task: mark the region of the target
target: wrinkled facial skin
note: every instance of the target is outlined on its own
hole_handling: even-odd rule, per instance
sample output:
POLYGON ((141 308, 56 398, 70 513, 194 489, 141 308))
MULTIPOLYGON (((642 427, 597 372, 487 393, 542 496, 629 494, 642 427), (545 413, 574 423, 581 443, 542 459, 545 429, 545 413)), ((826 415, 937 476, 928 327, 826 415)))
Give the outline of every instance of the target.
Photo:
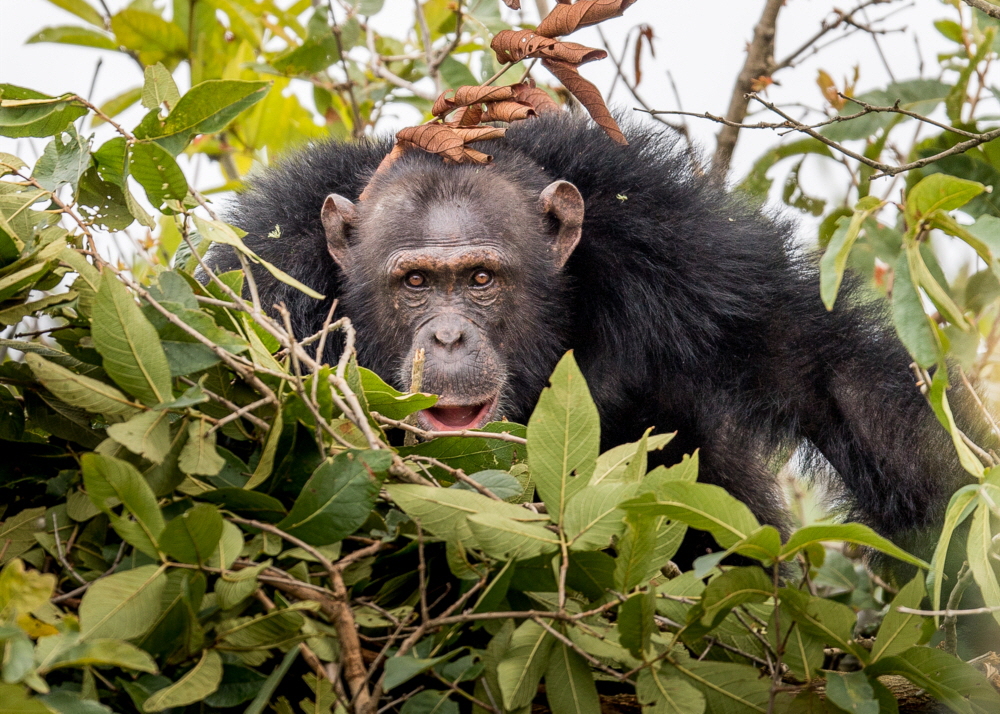
POLYGON ((487 171, 439 164, 406 171, 376 186, 369 198, 355 206, 340 197, 328 197, 323 216, 331 251, 345 275, 344 307, 357 327, 361 362, 393 381, 398 389, 409 390, 413 358, 420 349, 425 354, 421 391, 440 395, 437 405, 418 416, 423 428, 441 431, 475 428, 502 418, 523 421, 562 350, 564 286, 561 269, 579 238, 583 199, 569 222, 576 221, 575 237, 565 235, 565 202, 580 197, 573 186, 560 181, 558 197, 543 198, 547 183, 523 185, 487 171))

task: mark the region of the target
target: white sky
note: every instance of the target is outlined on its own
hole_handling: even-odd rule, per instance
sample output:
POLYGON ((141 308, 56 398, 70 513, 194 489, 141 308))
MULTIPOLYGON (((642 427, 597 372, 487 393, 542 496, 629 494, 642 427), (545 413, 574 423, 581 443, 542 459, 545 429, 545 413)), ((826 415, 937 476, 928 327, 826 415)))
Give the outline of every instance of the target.
MULTIPOLYGON (((671 72, 684 110, 725 114, 735 77, 743 63, 745 47, 765 0, 639 0, 621 17, 601 25, 615 47, 630 27, 647 22, 656 31, 656 58, 644 57, 644 76, 640 90, 649 105, 659 109, 677 109, 677 100, 666 75, 671 72)), ((25 40, 44 26, 83 23, 45 0, 0 0, 0 82, 17 84, 52 94, 67 92, 88 93, 99 57, 103 60, 92 97, 99 104, 125 88, 141 84, 141 74, 135 62, 117 53, 73 46, 49 44, 24 45, 25 40)), ((852 73, 854 64, 861 67, 860 91, 884 86, 890 78, 870 36, 860 32, 776 76, 781 87, 772 87, 768 94, 776 102, 800 102, 816 108, 823 105, 815 80, 819 68, 825 69, 839 82, 852 73)), ((901 8, 885 26, 907 30, 883 35, 880 42, 889 67, 898 81, 918 76, 920 63, 915 34, 928 72, 936 71, 935 54, 949 45, 931 26, 934 19, 955 17, 956 9, 937 0, 917 0, 892 4, 889 9, 901 8)), ((776 56, 782 57, 815 32, 833 7, 850 8, 854 3, 841 0, 789 0, 779 19, 776 56)), ((770 131, 743 131, 733 165, 733 177, 741 177, 764 150, 777 140, 770 131)), ((810 192, 835 198, 845 184, 844 173, 816 168, 807 176, 810 192)), ((687 119, 690 132, 708 154, 714 147, 715 125, 704 119, 687 119)), ((412 14, 411 0, 388 0, 380 21, 392 23, 398 17, 400 31, 412 14)), ((582 72, 604 90, 610 86, 614 71, 610 60, 588 64, 582 72)), ((43 145, 39 142, 16 141, 0 138, 0 151, 17 153, 30 162, 43 145)), ((629 108, 636 105, 621 83, 608 102, 629 108)), ((593 46, 600 44, 592 28, 575 33, 572 40, 593 46)), ((872 21, 887 11, 877 6, 867 12, 872 21)), ((124 122, 137 121, 142 115, 134 108, 134 116, 126 115, 124 122)), ((534 8, 534 0, 521 0, 528 13, 534 8)), ((126 5, 122 0, 108 0, 112 9, 126 5)))

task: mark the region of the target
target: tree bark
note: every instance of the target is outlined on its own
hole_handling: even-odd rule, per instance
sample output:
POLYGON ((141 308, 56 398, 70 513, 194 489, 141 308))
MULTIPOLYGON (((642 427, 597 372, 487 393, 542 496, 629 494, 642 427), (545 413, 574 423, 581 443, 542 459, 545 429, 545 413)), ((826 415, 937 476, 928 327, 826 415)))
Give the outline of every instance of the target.
MULTIPOLYGON (((747 49, 747 57, 733 89, 729 107, 725 116, 728 121, 735 123, 742 123, 747 113, 749 100, 746 96, 752 89, 753 83, 761 77, 769 77, 775 66, 774 54, 777 17, 786 0, 767 0, 762 15, 755 28, 753 38, 747 49)), ((717 180, 724 181, 729 171, 730 165, 739 134, 739 127, 723 126, 717 136, 717 146, 712 163, 712 174, 717 180)))

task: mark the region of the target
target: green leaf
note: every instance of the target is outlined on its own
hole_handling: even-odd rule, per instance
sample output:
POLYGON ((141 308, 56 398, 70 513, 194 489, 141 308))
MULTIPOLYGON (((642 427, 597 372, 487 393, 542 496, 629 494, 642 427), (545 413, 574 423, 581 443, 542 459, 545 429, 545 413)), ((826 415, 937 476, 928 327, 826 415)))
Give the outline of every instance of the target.
POLYGON ((156 692, 146 700, 143 709, 147 712, 155 712, 196 703, 216 691, 222 678, 223 668, 221 656, 215 649, 205 650, 200 661, 179 680, 170 686, 156 692))
POLYGON ((52 136, 61 131, 78 118, 87 113, 87 109, 77 104, 70 95, 54 97, 10 84, 0 84, 0 135, 15 138, 52 136))
POLYGON ((945 173, 935 173, 922 179, 907 192, 905 203, 905 215, 908 226, 913 226, 922 218, 938 211, 949 211, 962 207, 985 190, 985 186, 977 182, 958 178, 945 173))
MULTIPOLYGON (((952 87, 937 80, 925 79, 917 79, 890 84, 886 89, 867 92, 858 96, 859 100, 877 106, 892 106, 899 100, 899 107, 921 114, 928 114, 947 97, 952 87)), ((829 125, 821 130, 826 137, 838 142, 848 140, 865 139, 891 126, 894 121, 899 121, 899 115, 887 113, 870 113, 847 121, 829 125)), ((848 101, 839 112, 842 117, 859 113, 860 105, 848 101)))
POLYGON ((550 379, 551 386, 544 389, 528 424, 529 466, 538 492, 555 522, 561 522, 567 505, 572 496, 586 486, 594 471, 599 450, 600 434, 600 419, 589 390, 571 351, 559 361, 550 379))
POLYGON ((279 528, 313 545, 327 545, 341 540, 362 525, 373 508, 379 488, 358 452, 348 451, 327 460, 316 469, 301 491, 287 517, 278 524, 279 528))
POLYGON ((529 705, 537 692, 539 682, 548 667, 551 649, 556 641, 541 625, 529 620, 522 623, 513 633, 509 647, 497 666, 497 675, 505 710, 510 711, 529 705))
POLYGON ((116 639, 95 639, 61 651, 57 657, 48 663, 45 671, 67 667, 81 668, 91 666, 105 666, 154 673, 158 671, 155 661, 147 652, 127 642, 116 639))
POLYGON ((384 668, 385 676, 382 688, 387 692, 405 683, 420 674, 429 670, 438 664, 447 661, 460 651, 454 650, 448 654, 439 657, 423 659, 412 656, 397 656, 386 659, 384 668))
POLYGON ((732 663, 690 660, 682 663, 678 662, 672 669, 685 676, 704 695, 707 705, 707 711, 712 713, 741 714, 752 712, 763 714, 767 713, 771 685, 769 679, 760 677, 759 670, 755 667, 732 663))
POLYGON ((0 563, 8 562, 24 553, 37 544, 34 534, 38 531, 43 531, 47 529, 47 525, 45 521, 46 507, 38 507, 24 510, 7 518, 0 526, 0 548, 4 548, 4 552, 0 559, 0 563))
POLYGON ((199 499, 220 505, 225 509, 247 518, 273 523, 281 521, 287 514, 282 502, 272 496, 243 488, 228 487, 199 494, 199 499))
POLYGON ((172 385, 169 366, 155 330, 146 319, 126 288, 109 269, 102 273, 100 286, 94 306, 92 333, 94 345, 103 358, 104 368, 118 385, 150 406, 172 400, 172 385))
POLYGON ((272 423, 259 461, 251 477, 243 487, 248 490, 254 489, 265 481, 272 474, 275 459, 283 430, 284 424, 282 411, 278 410, 277 414, 272 423))
POLYGON ((36 33, 26 40, 24 44, 47 43, 55 43, 81 46, 109 50, 117 50, 118 46, 107 33, 94 29, 77 26, 55 26, 45 28, 36 33))
POLYGON ((147 411, 134 416, 126 422, 112 425, 107 428, 108 436, 134 453, 142 456, 155 464, 162 464, 171 448, 170 425, 170 413, 163 411, 147 411))
POLYGON ((145 119, 141 126, 143 130, 136 129, 137 137, 145 139, 158 139, 173 136, 187 137, 194 134, 208 134, 220 132, 243 111, 264 98, 270 86, 270 82, 233 80, 207 80, 194 86, 182 96, 165 120, 154 119, 149 125, 145 119))
POLYGON ((104 23, 104 18, 96 9, 84 0, 47 0, 52 4, 98 27, 103 27, 104 23))
POLYGON ((78 134, 74 126, 71 125, 55 136, 46 146, 42 155, 36 163, 32 173, 33 178, 46 190, 55 191, 65 185, 76 185, 85 171, 90 167, 91 161, 89 139, 85 139, 78 134))
POLYGON ((570 544, 571 549, 580 551, 605 549, 610 546, 612 539, 620 535, 624 527, 624 512, 618 506, 619 502, 633 494, 635 489, 634 484, 607 482, 596 485, 592 484, 587 488, 573 496, 566 507, 563 522, 563 531, 570 544))
POLYGON ((970 665, 941 650, 925 647, 912 647, 897 655, 883 658, 864 669, 870 679, 893 673, 904 677, 947 706, 951 711, 962 714, 993 714, 1000 710, 1000 697, 983 674, 970 665))
POLYGON ((807 631, 786 614, 782 615, 780 609, 773 609, 768 622, 767 638, 775 652, 780 642, 784 648, 782 662, 799 678, 807 682, 816 678, 818 670, 822 667, 825 657, 824 651, 825 647, 824 640, 807 631))
POLYGON ((734 608, 747 602, 762 602, 771 596, 775 589, 771 578, 758 565, 732 568, 713 578, 704 591, 700 603, 703 613, 701 619, 702 624, 707 627, 714 627, 734 608))
POLYGON ((45 705, 39 698, 28 696, 23 686, 18 684, 9 684, 0 682, 0 699, 4 704, 4 710, 9 714, 52 714, 52 710, 45 705))
POLYGON ((235 607, 256 591, 259 586, 257 578, 263 571, 271 565, 271 561, 267 560, 262 563, 231 572, 224 572, 214 585, 220 606, 225 609, 230 609, 235 607))
MULTIPOLYGON (((986 604, 994 607, 1000 605, 1000 583, 997 579, 996 571, 992 564, 993 540, 994 536, 991 526, 991 509, 984 498, 973 515, 967 543, 967 557, 970 569, 986 604)), ((1000 611, 993 610, 992 615, 1000 623, 1000 611)), ((995 501, 996 493, 995 489, 993 495, 995 501)))
POLYGON ((158 557, 158 540, 164 529, 164 520, 151 488, 139 472, 129 462, 95 453, 88 453, 81 456, 84 484, 91 501, 109 517, 116 531, 128 542, 150 557, 158 557), (134 521, 122 516, 117 516, 111 509, 120 502, 135 517, 134 521))
POLYGON ((636 659, 645 659, 644 654, 650 646, 652 636, 659 632, 655 622, 656 608, 656 591, 650 586, 646 591, 633 594, 620 606, 617 624, 620 644, 627 649, 636 659))
POLYGON ((173 200, 183 201, 188 191, 188 185, 183 173, 173 157, 158 144, 137 142, 130 145, 128 155, 129 172, 143 187, 152 205, 156 208, 160 208, 165 200, 173 200))
POLYGON ((261 686, 256 696, 248 707, 244 710, 244 714, 262 714, 275 691, 289 669, 299 654, 300 645, 296 644, 290 649, 261 686))
POLYGON ((960 462, 965 470, 978 479, 982 479, 984 468, 979 459, 965 442, 956 422, 947 397, 946 391, 949 385, 947 369, 937 369, 933 375, 931 387, 928 394, 928 399, 939 421, 943 425, 950 435, 960 462))
POLYGON ((180 98, 180 94, 170 72, 160 62, 153 65, 147 66, 144 71, 144 80, 141 97, 142 106, 148 109, 156 109, 165 103, 169 107, 174 107, 180 98))
POLYGON ((14 559, 6 565, 0 573, 0 614, 7 616, 30 613, 45 604, 53 595, 56 583, 54 575, 41 573, 31 570, 26 570, 22 561, 18 559, 14 559))
POLYGON ((404 419, 411 414, 421 410, 432 407, 438 400, 437 395, 419 393, 415 394, 406 394, 398 391, 383 381, 380 377, 370 370, 359 368, 363 388, 370 410, 392 419, 404 419))
POLYGON ((805 527, 798 530, 791 536, 782 549, 781 554, 783 560, 788 560, 799 551, 813 544, 829 541, 847 542, 872 548, 912 565, 925 569, 931 567, 928 563, 907 553, 876 533, 870 527, 857 523, 847 523, 843 524, 823 524, 805 527))
POLYGON ((476 542, 466 517, 476 514, 492 513, 525 522, 549 522, 546 514, 538 514, 516 505, 495 501, 475 492, 456 489, 442 488, 405 484, 386 484, 384 488, 396 505, 414 519, 419 519, 421 527, 435 536, 451 543, 465 543, 467 547, 476 542))
POLYGON ((720 487, 703 483, 692 483, 680 481, 672 481, 662 484, 657 490, 657 495, 647 493, 622 503, 621 508, 646 515, 661 515, 684 522, 690 527, 710 532, 721 547, 729 548, 759 529, 760 525, 747 506, 720 487))
POLYGON ((838 226, 832 237, 820 262, 820 283, 822 300, 828 310, 832 310, 841 284, 851 250, 859 235, 862 225, 867 218, 881 209, 884 204, 873 197, 866 197, 859 202, 849 221, 842 218, 838 221, 838 226))
POLYGON ((219 473, 226 463, 224 458, 216 451, 216 431, 211 430, 211 426, 206 419, 192 419, 188 425, 188 439, 181 452, 178 463, 179 467, 184 473, 192 475, 204 475, 213 476, 219 473))
MULTIPOLYGON (((495 470, 485 470, 469 475, 469 478, 489 490, 499 498, 506 500, 522 495, 523 488, 518 480, 505 471, 495 470)), ((470 485, 462 481, 456 481, 450 488, 469 490, 476 490, 470 485)))
POLYGON ((844 711, 853 714, 879 714, 880 708, 873 688, 863 671, 846 673, 832 672, 827 674, 826 681, 826 695, 827 699, 844 711))
POLYGON ((925 593, 923 578, 918 574, 895 596, 883 620, 871 651, 873 662, 882 657, 896 654, 918 643, 922 636, 924 618, 918 615, 900 612, 898 607, 919 608, 925 593))
POLYGON ((510 518, 491 510, 486 512, 469 515, 467 521, 474 537, 474 544, 489 555, 501 560, 524 560, 549 552, 553 552, 559 548, 560 541, 557 535, 539 523, 526 522, 522 520, 510 518))
POLYGON ((861 649, 851 645, 851 638, 857 618, 854 612, 850 607, 834 601, 812 596, 806 593, 790 588, 780 588, 782 612, 790 614, 797 624, 807 632, 823 640, 825 644, 839 647, 855 653, 861 649))
POLYGON ((892 300, 893 320, 900 339, 919 365, 926 368, 936 363, 940 352, 940 347, 929 317, 925 312, 919 291, 911 276, 908 258, 904 251, 899 257, 895 265, 892 300))
MULTIPOLYGON (((639 442, 623 444, 614 447, 603 453, 598 457, 593 475, 591 479, 591 485, 620 480, 625 477, 627 468, 635 461, 640 461, 643 467, 647 463, 646 452, 662 449, 668 443, 674 438, 674 433, 649 436, 649 429, 639 442), (642 447, 643 453, 638 453, 642 447)), ((645 477, 645 468, 640 468, 643 472, 645 477)))
POLYGON ((103 382, 78 374, 45 359, 39 354, 25 354, 25 361, 39 381, 58 398, 65 403, 85 410, 90 413, 112 417, 130 417, 140 411, 122 392, 103 382))
POLYGON ((165 567, 147 565, 111 575, 93 582, 83 597, 79 610, 80 622, 80 641, 103 639, 132 639, 141 635, 151 627, 160 611, 161 596, 166 582, 165 567))
POLYGON ((202 238, 213 242, 223 243, 237 249, 253 261, 260 264, 278 280, 302 292, 310 297, 321 300, 324 296, 313 290, 258 256, 245 245, 241 237, 229 226, 219 221, 210 221, 195 215, 194 218, 198 231, 202 238))
POLYGON ((74 289, 63 293, 47 295, 36 300, 0 310, 0 325, 15 325, 25 318, 33 315, 43 310, 72 302, 78 298, 79 295, 74 289))
POLYGON ((652 565, 652 559, 655 549, 659 517, 654 515, 646 514, 628 509, 625 513, 625 530, 617 545, 617 555, 615 562, 614 582, 616 590, 625 594, 646 581, 652 565))
POLYGON ((218 547, 223 533, 223 520, 217 508, 209 504, 201 503, 184 512, 167 523, 160 537, 160 547, 169 555, 182 563, 200 564, 206 561, 218 547))
POLYGON ((706 703, 703 695, 683 678, 677 675, 676 671, 669 668, 665 670, 655 666, 643 668, 640 672, 636 684, 636 696, 643 708, 643 714, 702 714, 705 710, 706 703))
POLYGON ((551 649, 545 676, 546 695, 552 714, 598 714, 602 711, 598 694, 592 673, 588 664, 578 653, 561 642, 557 642, 551 649))
POLYGON ((168 58, 180 58, 186 53, 188 43, 184 32, 180 27, 157 14, 129 8, 113 15, 111 19, 111 28, 119 44, 137 53, 143 65, 154 64, 168 58))
MULTIPOLYGON (((931 607, 936 610, 940 609, 941 601, 941 594, 947 558, 952 536, 956 528, 970 516, 978 500, 979 490, 979 484, 971 484, 956 491, 950 499, 941 533, 938 540, 932 560, 932 568, 927 574, 927 586, 931 593, 931 607)), ((938 624, 938 616, 935 616, 935 623, 938 624)))

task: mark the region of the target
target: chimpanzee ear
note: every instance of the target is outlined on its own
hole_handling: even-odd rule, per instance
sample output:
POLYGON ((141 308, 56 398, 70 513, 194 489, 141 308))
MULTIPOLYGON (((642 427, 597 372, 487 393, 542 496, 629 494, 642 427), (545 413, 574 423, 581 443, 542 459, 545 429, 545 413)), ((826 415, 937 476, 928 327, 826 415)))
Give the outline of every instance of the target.
POLYGON ((552 247, 556 268, 561 269, 569 258, 581 238, 584 215, 584 201, 577 187, 571 183, 563 180, 559 180, 550 184, 541 192, 539 200, 543 211, 552 215, 558 222, 558 230, 552 247))
POLYGON ((325 199, 321 212, 321 219, 325 232, 328 252, 341 268, 347 268, 348 254, 347 231, 350 224, 355 220, 356 214, 355 206, 349 199, 337 194, 330 194, 325 199))

